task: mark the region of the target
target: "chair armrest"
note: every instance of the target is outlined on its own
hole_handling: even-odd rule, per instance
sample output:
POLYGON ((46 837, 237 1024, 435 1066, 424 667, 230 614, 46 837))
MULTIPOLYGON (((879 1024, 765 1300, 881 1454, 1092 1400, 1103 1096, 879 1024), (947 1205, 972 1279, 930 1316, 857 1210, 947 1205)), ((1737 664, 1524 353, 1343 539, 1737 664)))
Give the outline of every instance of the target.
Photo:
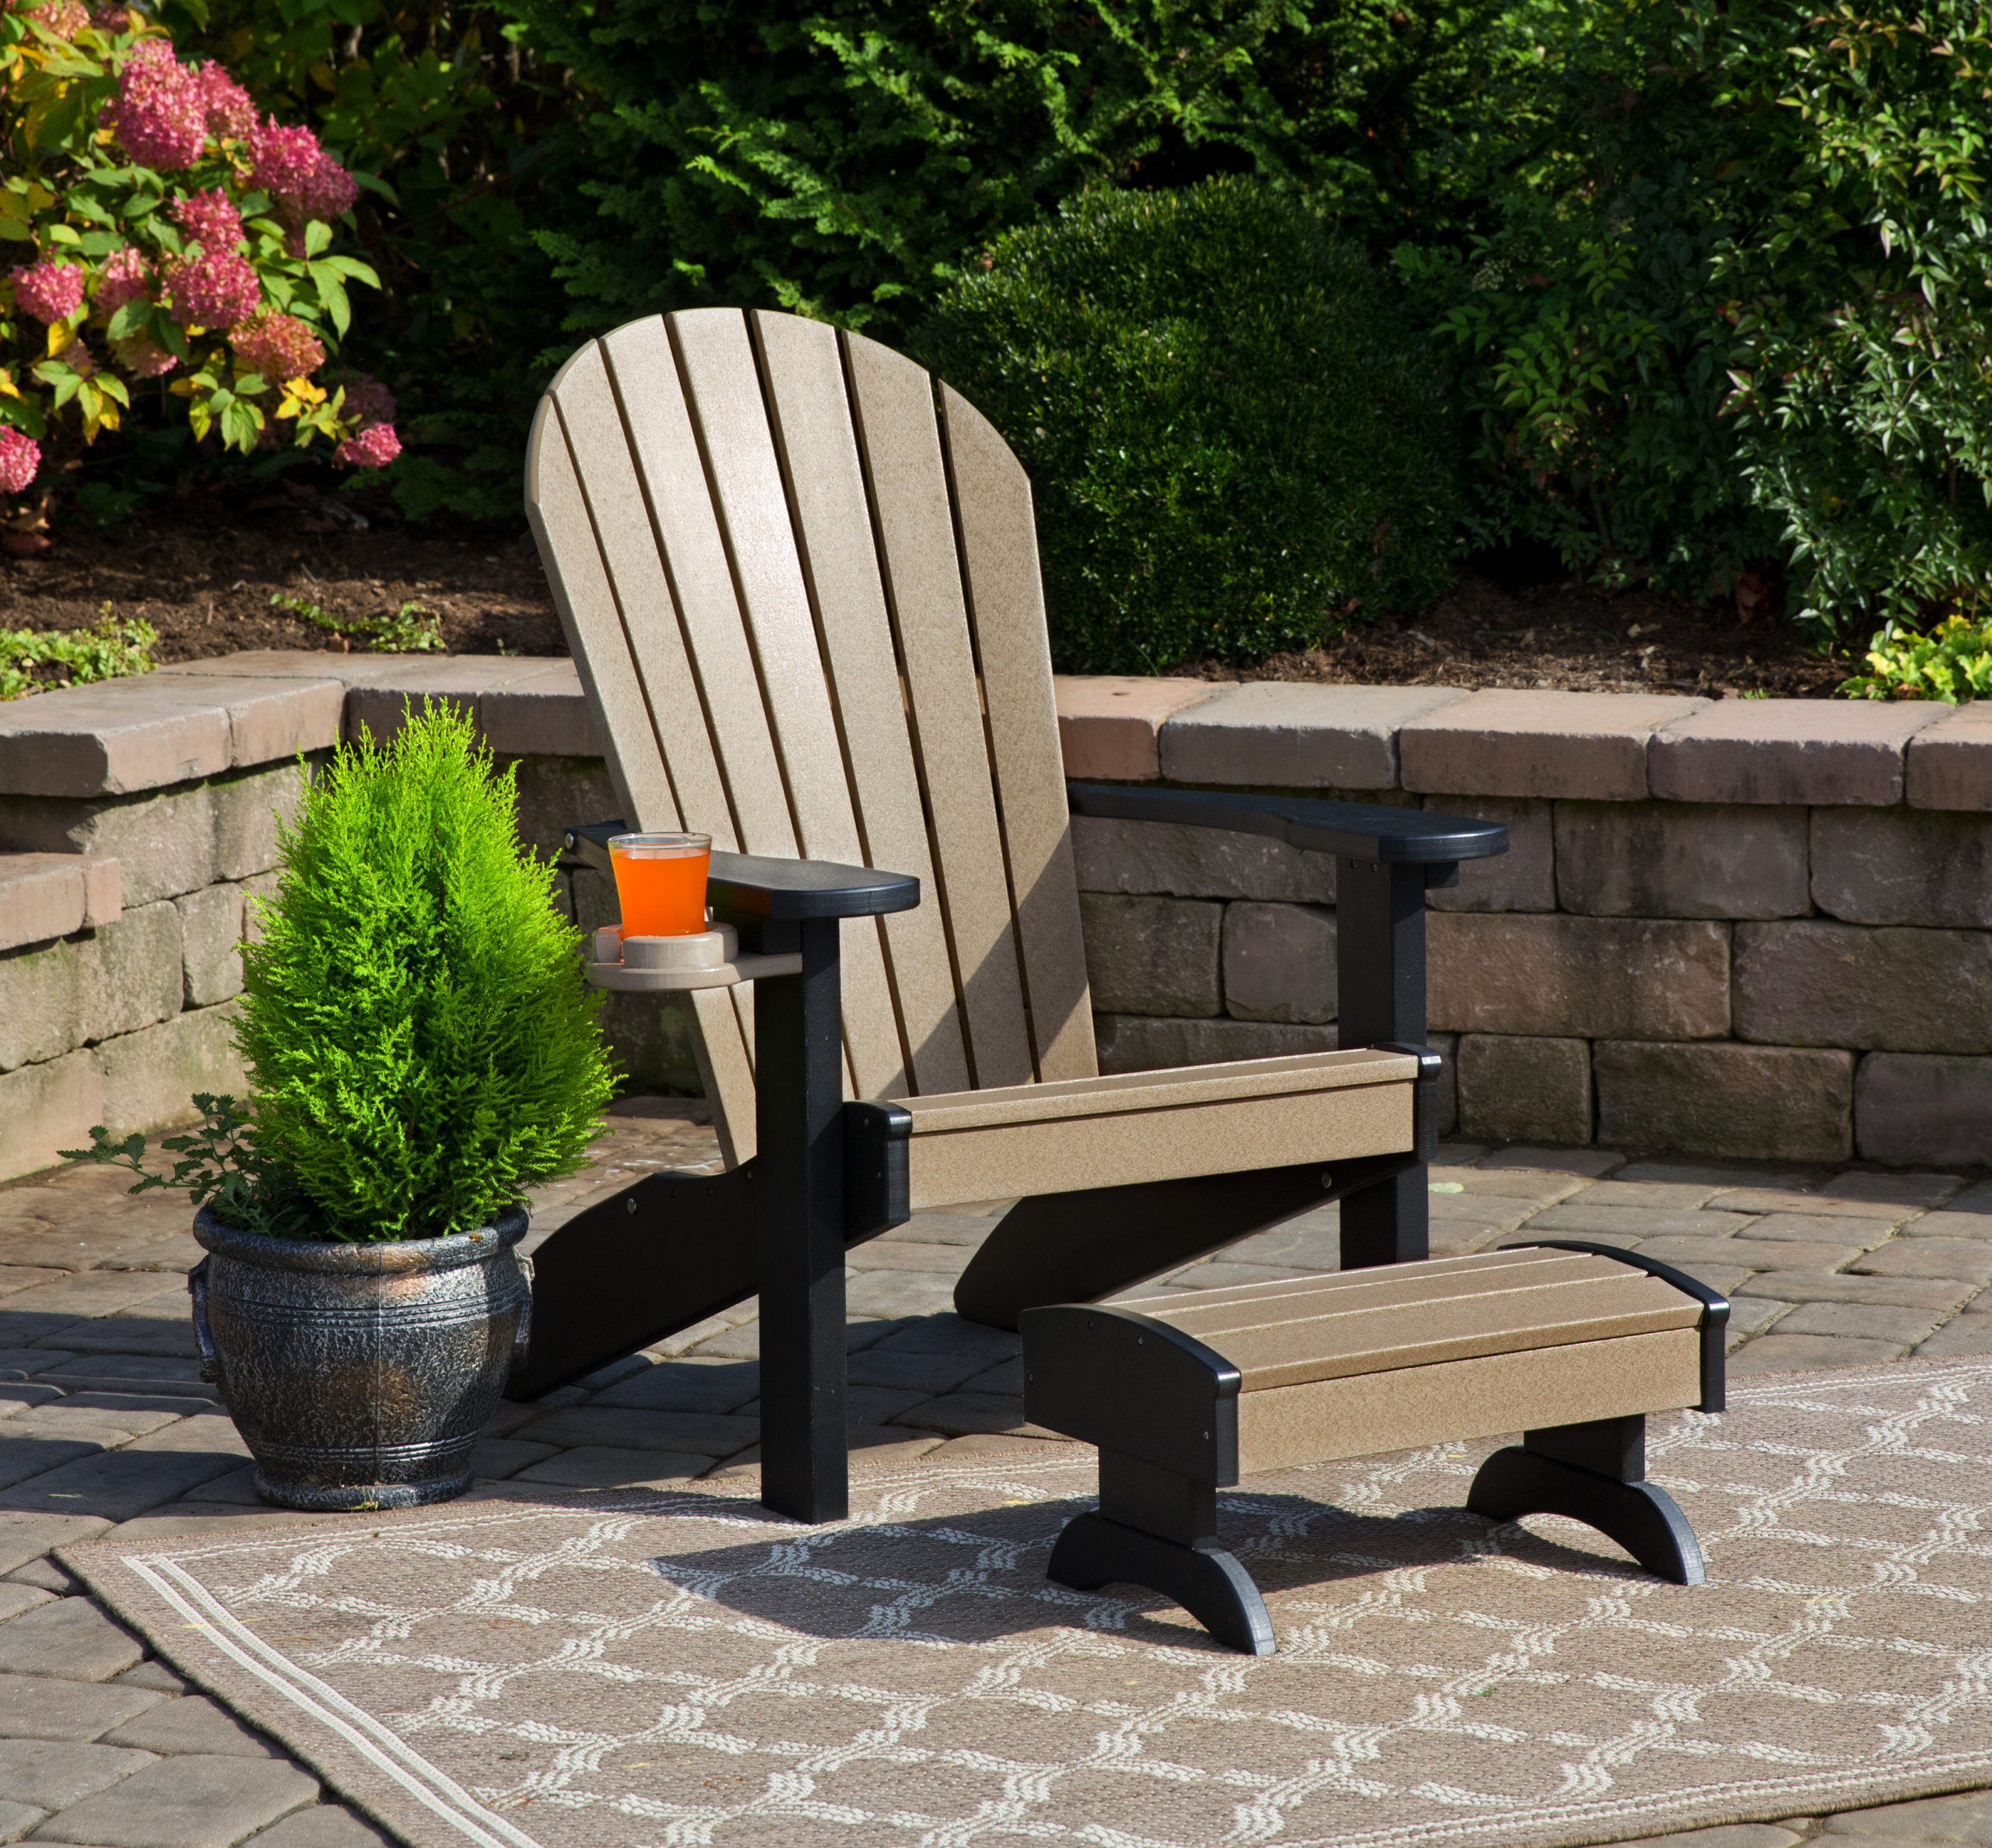
MULTIPOLYGON (((762 857, 714 851, 707 890, 714 913, 728 921, 795 922, 887 914, 917 908, 921 899, 918 878, 829 862, 762 857)), ((613 871, 607 843, 612 836, 631 831, 626 822, 615 820, 566 829, 566 849, 600 871, 613 871)))
POLYGON ((1163 822, 1259 834, 1284 841, 1298 850, 1384 863, 1411 864, 1450 863, 1503 854, 1509 845, 1506 826, 1377 804, 1349 803, 1234 792, 1068 782, 1068 806, 1072 815, 1092 818, 1163 822))

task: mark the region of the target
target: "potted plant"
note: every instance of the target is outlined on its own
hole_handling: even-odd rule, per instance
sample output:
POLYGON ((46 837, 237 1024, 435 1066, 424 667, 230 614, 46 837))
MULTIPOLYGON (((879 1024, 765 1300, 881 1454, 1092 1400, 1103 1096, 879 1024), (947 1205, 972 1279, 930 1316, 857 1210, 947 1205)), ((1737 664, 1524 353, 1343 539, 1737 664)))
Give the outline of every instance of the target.
POLYGON ((162 1145, 180 1157, 167 1175, 146 1169, 142 1135, 114 1141, 100 1125, 81 1157, 131 1167, 146 1187, 185 1187, 198 1208, 194 1234, 209 1254, 189 1276, 203 1376, 216 1381, 256 1462, 258 1492, 282 1505, 319 1510, 377 1509, 444 1500, 468 1485, 471 1452, 526 1341, 531 1295, 514 1248, 527 1231, 526 1190, 580 1167, 612 1090, 613 1074, 577 953, 580 935, 553 909, 554 868, 518 843, 513 769, 496 770, 465 714, 432 703, 383 747, 367 736, 337 753, 280 837, 279 885, 257 909, 261 939, 244 947, 245 991, 236 1036, 251 1082, 248 1102, 197 1095, 202 1125, 162 1145))

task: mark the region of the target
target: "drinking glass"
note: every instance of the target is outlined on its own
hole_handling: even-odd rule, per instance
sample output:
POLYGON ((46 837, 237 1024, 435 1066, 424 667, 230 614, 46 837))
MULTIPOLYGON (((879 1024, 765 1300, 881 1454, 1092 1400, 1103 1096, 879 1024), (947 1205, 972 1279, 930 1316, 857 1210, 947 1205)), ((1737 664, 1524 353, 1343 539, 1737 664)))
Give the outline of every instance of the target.
POLYGON ((685 833, 638 833, 612 836, 608 843, 621 913, 622 936, 685 936, 707 931, 706 894, 711 848, 710 836, 685 833))

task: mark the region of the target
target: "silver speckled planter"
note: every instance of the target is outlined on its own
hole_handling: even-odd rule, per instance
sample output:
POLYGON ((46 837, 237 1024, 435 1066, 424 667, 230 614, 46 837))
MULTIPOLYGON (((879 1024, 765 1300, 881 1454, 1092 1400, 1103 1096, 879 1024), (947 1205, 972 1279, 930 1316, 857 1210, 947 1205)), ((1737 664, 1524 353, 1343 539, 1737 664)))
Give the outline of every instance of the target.
POLYGON ((193 1233, 209 1253, 188 1278, 202 1378, 219 1382, 229 1411, 256 1461, 255 1486, 268 1501, 315 1511, 405 1507, 447 1499, 468 1487, 471 1453, 526 1341, 531 1293, 514 1248, 528 1229, 524 1208, 507 1210, 489 1228, 443 1238, 366 1244, 279 1240, 230 1229, 202 1209, 193 1233))

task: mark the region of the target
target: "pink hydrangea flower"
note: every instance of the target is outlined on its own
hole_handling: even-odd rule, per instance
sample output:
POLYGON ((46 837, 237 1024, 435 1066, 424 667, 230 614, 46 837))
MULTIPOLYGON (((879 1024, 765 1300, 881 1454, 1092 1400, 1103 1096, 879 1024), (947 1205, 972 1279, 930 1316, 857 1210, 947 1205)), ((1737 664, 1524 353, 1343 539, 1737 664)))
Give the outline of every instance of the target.
POLYGON ((166 281, 172 297, 174 319, 183 326, 231 328, 254 314, 261 297, 256 274, 245 260, 233 254, 211 257, 204 254, 199 259, 170 262, 166 270, 166 281))
POLYGON ((163 39, 146 38, 132 50, 119 73, 117 94, 106 107, 103 116, 134 162, 163 171, 177 171, 192 165, 202 151, 207 133, 203 88, 196 73, 180 65, 163 39))
POLYGON ((359 427, 363 430, 372 425, 392 423, 398 406, 391 391, 373 376, 360 373, 343 380, 344 398, 342 408, 344 413, 356 419, 359 427))
POLYGON ((248 140, 254 134, 256 123, 253 102, 246 90, 219 65, 211 61, 198 67, 197 75, 208 133, 218 139, 248 140))
POLYGON ((81 266, 44 258, 31 265, 16 266, 11 271, 16 302, 23 312, 46 324, 52 324, 74 315, 82 304, 85 272, 81 266))
POLYGON ((391 425, 380 423, 369 426, 339 444, 335 452, 335 460, 356 468, 372 469, 384 467, 401 453, 402 445, 391 425))
POLYGON ((85 379, 95 376, 100 370, 94 356, 80 337, 71 339, 54 357, 85 379))
POLYGON ((91 13, 79 0, 47 0, 47 3, 30 9, 30 16, 55 35, 65 39, 72 39, 76 33, 91 23, 91 13))
POLYGON ((212 189, 181 199, 173 209, 179 224, 202 245, 203 254, 211 258, 234 254, 243 240, 243 223, 238 210, 220 189, 212 189))
POLYGON ((95 302, 98 310, 108 317, 129 302, 148 295, 152 279, 150 268, 138 250, 128 246, 112 253, 100 268, 95 302))
POLYGON ((298 199, 314 177, 323 152, 314 133, 307 127, 284 128, 269 117, 251 136, 251 183, 282 199, 298 199))
POLYGON ((133 377, 142 380, 160 377, 173 370, 178 363, 175 356, 156 344, 149 336, 142 334, 111 342, 111 350, 119 365, 133 377))
POLYGON ((37 472, 40 455, 39 444, 12 426, 0 425, 0 492, 18 495, 31 483, 37 472))
POLYGON ((311 174, 296 198, 296 205, 306 219, 333 219, 351 210, 357 198, 358 188, 350 173, 330 156, 321 152, 311 174))
POLYGON ((324 363, 325 350, 305 322, 288 314, 272 313, 259 317, 246 326, 235 328, 230 335, 230 344, 239 359, 267 380, 283 381, 308 375, 324 363))

